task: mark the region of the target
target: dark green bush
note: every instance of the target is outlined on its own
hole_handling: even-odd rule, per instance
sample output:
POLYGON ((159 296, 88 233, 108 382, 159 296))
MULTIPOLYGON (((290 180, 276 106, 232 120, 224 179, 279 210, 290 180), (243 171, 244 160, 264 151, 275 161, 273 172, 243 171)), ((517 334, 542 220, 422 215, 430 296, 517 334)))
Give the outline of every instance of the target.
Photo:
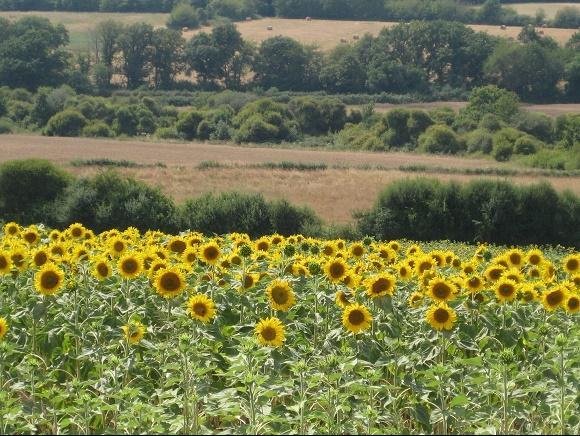
POLYGON ((88 121, 80 112, 70 109, 58 113, 49 119, 43 134, 50 136, 54 136, 73 137, 80 136, 82 130, 88 121))
POLYGON ((0 134, 8 134, 13 132, 13 125, 11 120, 7 118, 0 118, 0 134))
POLYGON ((180 30, 184 27, 191 28, 195 28, 199 26, 199 17, 197 11, 191 5, 187 3, 181 2, 176 5, 172 10, 169 18, 167 22, 167 27, 178 30, 180 30))
POLYGON ((84 127, 82 131, 82 136, 89 137, 98 137, 109 138, 115 136, 114 133, 108 125, 101 121, 93 121, 84 127))
POLYGON ((528 155, 536 153, 542 146, 542 142, 529 135, 525 135, 517 139, 514 146, 514 153, 517 154, 528 155))
POLYGON ((512 144, 505 142, 500 142, 493 146, 492 155, 496 161, 500 162, 504 162, 509 161, 514 151, 514 147, 512 144))
POLYGON ((426 130, 419 138, 419 147, 421 151, 433 153, 455 154, 465 149, 463 145, 453 130, 445 125, 433 125, 426 130))
POLYGON ((196 137, 199 124, 201 123, 204 117, 204 114, 197 110, 191 110, 180 115, 175 127, 177 131, 182 137, 183 139, 190 140, 194 139, 196 137))
POLYGON ((63 171, 57 168, 49 162, 44 160, 18 160, 4 163, 0 167, 0 220, 12 220, 27 224, 38 222, 46 222, 48 217, 52 215, 54 211, 53 202, 65 189, 71 181, 71 177, 63 171))
POLYGON ((269 211, 272 230, 277 233, 284 235, 289 235, 302 233, 307 228, 311 228, 322 225, 320 220, 311 209, 304 207, 297 207, 284 200, 277 200, 269 204, 269 211))
POLYGON ((483 153, 488 154, 492 151, 493 143, 492 135, 487 130, 483 129, 477 129, 473 131, 468 133, 465 138, 466 139, 467 151, 470 153, 480 152, 483 153))

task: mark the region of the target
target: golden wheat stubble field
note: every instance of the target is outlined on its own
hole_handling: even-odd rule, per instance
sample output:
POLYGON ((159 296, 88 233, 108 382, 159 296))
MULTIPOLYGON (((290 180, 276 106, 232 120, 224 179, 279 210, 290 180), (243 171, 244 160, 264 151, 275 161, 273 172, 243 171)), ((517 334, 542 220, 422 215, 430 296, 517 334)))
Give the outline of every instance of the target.
POLYGON ((94 159, 127 160, 144 166, 139 168, 123 168, 119 170, 122 174, 130 175, 149 184, 159 186, 162 191, 179 201, 209 192, 217 193, 234 190, 262 193, 268 199, 286 199, 294 204, 310 206, 326 222, 345 223, 352 221, 352 212, 372 207, 380 191, 389 183, 398 179, 422 174, 399 171, 400 166, 411 165, 458 170, 459 174, 428 173, 427 176, 445 180, 468 181, 476 177, 507 179, 519 184, 527 184, 545 179, 559 190, 569 189, 580 195, 580 177, 550 177, 531 175, 520 175, 507 177, 460 174, 460 169, 497 168, 510 168, 509 164, 498 163, 490 160, 458 157, 425 155, 406 153, 382 153, 296 149, 283 149, 201 143, 171 143, 78 138, 61 138, 26 135, 1 135, 0 140, 0 161, 27 158, 46 158, 77 175, 92 175, 104 168, 96 166, 73 166, 70 162, 80 159, 94 159), (309 171, 256 168, 257 164, 284 161, 299 163, 323 163, 328 166, 326 170, 309 171), (220 162, 220 167, 201 169, 197 167, 204 161, 220 162))
POLYGON ((535 16, 540 9, 544 11, 547 19, 553 19, 556 15, 558 11, 564 8, 569 7, 575 7, 580 8, 580 4, 577 2, 566 2, 544 3, 532 3, 525 2, 521 3, 506 4, 504 5, 515 10, 520 14, 532 16, 535 16))

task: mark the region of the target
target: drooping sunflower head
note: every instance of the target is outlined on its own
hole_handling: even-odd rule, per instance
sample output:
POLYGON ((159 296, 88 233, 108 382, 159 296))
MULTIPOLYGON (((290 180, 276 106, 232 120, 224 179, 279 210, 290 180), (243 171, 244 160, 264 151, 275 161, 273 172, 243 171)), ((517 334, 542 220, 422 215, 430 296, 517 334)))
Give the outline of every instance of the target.
POLYGON ((147 327, 139 321, 131 320, 127 325, 121 326, 125 337, 128 343, 132 345, 138 345, 144 337, 147 327))
POLYGON ((351 304, 349 297, 344 291, 340 290, 335 293, 335 302, 339 307, 344 309, 347 306, 351 304))
POLYGON ((569 274, 574 274, 578 272, 580 272, 580 255, 577 253, 566 256, 563 260, 562 263, 565 271, 569 274))
POLYGON ((340 282, 348 272, 347 266, 344 260, 339 258, 336 258, 326 263, 324 269, 326 276, 331 282, 336 283, 340 282))
POLYGON ((154 287, 157 293, 163 297, 168 299, 177 296, 184 290, 186 285, 185 278, 180 270, 176 268, 169 269, 161 269, 156 274, 154 282, 154 287))
POLYGON ((54 295, 60 290, 64 282, 64 274, 58 267, 51 263, 46 263, 35 275, 35 287, 37 291, 43 295, 54 295))
POLYGON ((558 286, 551 289, 547 290, 542 293, 542 303, 545 309, 549 311, 553 311, 562 305, 567 297, 565 289, 561 286, 558 286))
POLYGON ((217 264, 221 255, 221 251, 219 246, 216 242, 212 241, 207 243, 200 246, 198 254, 199 258, 206 263, 213 265, 217 264))
POLYGON ((285 340, 285 331, 284 326, 278 318, 274 317, 259 320, 255 328, 255 333, 260 344, 266 346, 277 347, 281 347, 285 340))
POLYGON ((9 327, 9 325, 7 321, 4 317, 0 317, 0 340, 3 340, 4 337, 8 331, 9 327))
POLYGON ((364 281, 365 286, 367 295, 372 298, 376 298, 388 295, 392 296, 395 288, 396 283, 396 279, 392 274, 386 273, 382 273, 371 276, 364 281))
POLYGON ((131 279, 135 278, 139 276, 143 270, 143 262, 141 256, 134 253, 128 253, 121 256, 117 263, 117 267, 120 275, 127 279, 131 279))
POLYGON ((370 328, 372 320, 372 316, 368 309, 365 306, 358 303, 354 303, 345 307, 343 311, 342 320, 344 327, 349 331, 356 334, 370 328))
POLYGON ((288 282, 283 280, 276 279, 267 287, 266 292, 271 305, 275 310, 288 311, 295 303, 295 295, 292 288, 288 282))
POLYGON ((202 294, 196 294, 191 297, 188 301, 187 306, 187 311, 192 318, 197 320, 203 323, 208 323, 214 319, 216 315, 216 309, 215 304, 212 299, 202 294))
POLYGON ((455 296, 457 290, 454 284, 448 280, 441 278, 437 277, 430 280, 427 289, 427 295, 433 300, 437 302, 444 302, 452 300, 455 296))
POLYGON ((494 288, 497 298, 500 303, 504 303, 514 301, 517 295, 517 282, 508 278, 503 277, 495 283, 495 288, 494 288))
POLYGON ((430 306, 426 314, 426 319, 433 329, 441 331, 442 330, 449 330, 453 329, 455 323, 457 318, 456 312, 451 308, 445 304, 439 304, 430 306))

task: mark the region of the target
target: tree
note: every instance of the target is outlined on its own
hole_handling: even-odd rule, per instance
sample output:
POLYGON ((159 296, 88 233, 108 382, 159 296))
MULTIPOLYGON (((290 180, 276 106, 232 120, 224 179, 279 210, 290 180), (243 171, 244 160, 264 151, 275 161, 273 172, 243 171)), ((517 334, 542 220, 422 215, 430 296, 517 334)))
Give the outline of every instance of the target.
POLYGON ((68 31, 61 25, 52 25, 48 19, 34 16, 30 16, 11 23, 4 19, 0 21, 0 80, 0 84, 16 88, 21 87, 29 89, 35 89, 42 85, 57 86, 66 80, 66 69, 68 65, 69 55, 61 48, 69 42, 68 31))
POLYGON ((114 57, 119 50, 119 39, 123 31, 123 25, 120 23, 112 20, 108 20, 99 23, 95 29, 95 44, 97 51, 97 63, 104 65, 107 69, 107 86, 109 86, 112 78, 114 57))
POLYGON ((152 47, 151 62, 154 73, 154 83, 157 88, 161 88, 168 89, 174 81, 176 75, 185 70, 184 55, 185 40, 178 31, 161 28, 153 30, 152 41, 152 47))
POLYGON ((172 10, 170 16, 167 22, 167 27, 176 30, 180 30, 184 27, 191 28, 197 28, 199 25, 199 16, 196 9, 190 4, 183 2, 179 2, 172 10))
POLYGON ((188 73, 195 72, 198 80, 203 85, 210 84, 217 80, 220 74, 219 54, 219 50, 213 43, 211 35, 204 32, 197 34, 187 42, 185 52, 187 69, 188 73))
POLYGON ((356 53, 353 48, 346 46, 339 46, 328 55, 321 72, 320 79, 324 88, 332 92, 349 93, 357 93, 363 91, 366 80, 366 71, 359 61, 356 53))
POLYGON ((307 69, 307 55, 302 45, 297 41, 291 38, 282 36, 278 36, 264 40, 259 49, 257 59, 254 68, 256 73, 255 82, 266 88, 276 87, 281 90, 300 90, 305 88, 305 81, 307 69))
POLYGON ((492 114, 498 117, 505 122, 511 122, 514 116, 519 113, 519 99, 516 94, 507 90, 499 88, 494 85, 489 85, 477 88, 471 92, 468 104, 463 112, 468 113, 477 123, 487 114, 492 114))
POLYGON ((123 57, 122 70, 127 80, 127 88, 133 89, 141 85, 149 72, 149 65, 151 57, 151 46, 153 35, 153 27, 145 23, 136 23, 125 28, 119 39, 119 44, 123 57))

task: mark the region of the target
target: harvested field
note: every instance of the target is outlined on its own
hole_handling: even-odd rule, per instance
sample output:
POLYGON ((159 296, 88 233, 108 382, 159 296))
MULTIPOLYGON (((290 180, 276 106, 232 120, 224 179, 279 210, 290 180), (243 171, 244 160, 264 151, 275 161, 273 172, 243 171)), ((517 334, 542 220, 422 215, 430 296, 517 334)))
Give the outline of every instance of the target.
POLYGON ((520 14, 532 16, 535 16, 536 12, 541 9, 545 12, 546 18, 551 19, 555 17, 557 12, 561 9, 567 7, 575 7, 580 8, 580 5, 576 2, 560 2, 558 3, 522 3, 506 4, 505 6, 516 10, 520 14))
MULTIPOLYGON (((152 166, 145 168, 124 168, 119 171, 158 187, 178 201, 204 193, 237 190, 262 193, 269 199, 284 198, 294 203, 309 206, 328 222, 343 223, 351 221, 353 211, 370 208, 385 185, 397 179, 415 176, 419 174, 400 171, 399 166, 407 165, 461 169, 491 168, 510 169, 509 165, 482 159, 421 155, 406 153, 379 153, 243 147, 202 143, 162 143, 131 141, 99 140, 80 138, 53 138, 33 136, 3 135, 0 139, 0 161, 33 157, 44 158, 65 166, 68 170, 78 175, 90 175, 102 170, 97 167, 79 167, 70 165, 75 159, 107 158, 113 160, 124 160, 152 166), (243 165, 283 161, 327 164, 329 169, 316 171, 287 170, 249 167, 243 165), (237 164, 241 167, 196 168, 203 161, 214 161, 224 164, 237 164), (162 162, 167 168, 154 166, 162 162)), ((427 176, 447 180, 467 181, 475 177, 510 180, 524 184, 546 179, 558 190, 569 188, 580 195, 580 177, 563 177, 551 178, 526 175, 508 177, 455 174, 432 174, 427 176)))

